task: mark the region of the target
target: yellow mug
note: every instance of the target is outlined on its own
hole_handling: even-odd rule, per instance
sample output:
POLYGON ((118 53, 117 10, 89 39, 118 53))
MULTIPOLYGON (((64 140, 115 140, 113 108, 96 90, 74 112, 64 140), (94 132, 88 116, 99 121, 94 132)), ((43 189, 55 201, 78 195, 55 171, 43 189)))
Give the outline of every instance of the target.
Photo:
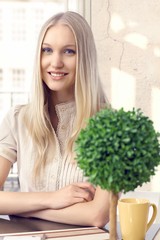
POLYGON ((147 199, 133 198, 122 198, 124 199, 119 199, 118 204, 119 215, 121 232, 123 240, 144 240, 145 238, 146 233, 155 220, 157 213, 157 208, 155 204, 154 203, 150 203, 147 199), (149 208, 152 206, 153 210, 153 212, 151 218, 148 223, 149 208))

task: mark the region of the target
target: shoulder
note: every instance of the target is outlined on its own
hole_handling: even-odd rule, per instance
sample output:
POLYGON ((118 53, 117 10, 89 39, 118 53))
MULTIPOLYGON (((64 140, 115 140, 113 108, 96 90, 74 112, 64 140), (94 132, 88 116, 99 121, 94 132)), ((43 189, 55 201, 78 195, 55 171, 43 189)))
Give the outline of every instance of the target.
POLYGON ((25 106, 23 105, 18 105, 11 107, 7 114, 7 115, 11 116, 15 116, 20 113, 21 109, 25 106))
POLYGON ((13 125, 19 120, 20 116, 22 116, 21 112, 22 113, 23 111, 22 110, 24 109, 25 105, 17 105, 15 106, 10 108, 10 109, 5 116, 2 122, 3 124, 3 122, 7 123, 11 126, 13 125))

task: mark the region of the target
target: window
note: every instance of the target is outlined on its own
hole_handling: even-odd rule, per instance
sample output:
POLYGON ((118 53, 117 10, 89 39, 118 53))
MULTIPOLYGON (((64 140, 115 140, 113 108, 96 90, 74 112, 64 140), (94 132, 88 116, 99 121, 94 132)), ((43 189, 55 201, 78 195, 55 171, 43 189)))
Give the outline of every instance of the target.
POLYGON ((25 85, 25 69, 21 69, 15 68, 17 69, 12 69, 11 71, 12 77, 11 75, 12 83, 12 89, 15 91, 24 91, 25 85))
POLYGON ((3 69, 0 69, 0 90, 3 86, 3 69))
POLYGON ((2 27, 2 9, 0 9, 0 42, 2 39, 2 34, 3 36, 2 27))
POLYGON ((27 25, 26 16, 26 9, 23 7, 18 7, 20 8, 16 7, 18 8, 13 8, 12 12, 11 10, 12 17, 11 15, 12 20, 12 24, 11 27, 12 27, 11 34, 11 39, 14 41, 25 41, 26 37, 26 23, 27 25))

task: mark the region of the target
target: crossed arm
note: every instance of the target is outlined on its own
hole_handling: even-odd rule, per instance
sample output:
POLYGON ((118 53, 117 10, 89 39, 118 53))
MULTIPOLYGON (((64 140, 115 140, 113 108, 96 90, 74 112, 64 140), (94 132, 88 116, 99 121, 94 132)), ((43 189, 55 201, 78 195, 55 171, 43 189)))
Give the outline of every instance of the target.
MULTIPOLYGON (((103 227, 109 220, 109 194, 107 191, 103 190, 98 187, 96 189, 89 183, 76 183, 65 187, 57 191, 53 192, 29 192, 25 193, 19 192, 0 192, 0 214, 17 215, 25 217, 34 217, 52 221, 70 224, 85 225, 103 227)), ((9 170, 12 164, 4 158, 0 157, 0 186, 2 186, 8 174, 9 170)))
POLYGON ((71 224, 102 227, 109 221, 109 194, 106 190, 102 190, 98 187, 96 190, 94 197, 91 201, 87 201, 70 205, 66 207, 57 209, 52 208, 35 211, 29 212, 25 214, 19 215, 26 217, 33 217, 40 218, 46 220, 64 223, 71 224))

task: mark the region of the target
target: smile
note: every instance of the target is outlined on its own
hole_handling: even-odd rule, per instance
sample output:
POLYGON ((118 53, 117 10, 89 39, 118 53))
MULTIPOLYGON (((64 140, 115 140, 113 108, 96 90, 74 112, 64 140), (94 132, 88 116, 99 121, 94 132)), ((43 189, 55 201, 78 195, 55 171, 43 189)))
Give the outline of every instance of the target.
POLYGON ((57 73, 49 72, 49 74, 53 77, 62 77, 68 74, 69 73, 57 73))

